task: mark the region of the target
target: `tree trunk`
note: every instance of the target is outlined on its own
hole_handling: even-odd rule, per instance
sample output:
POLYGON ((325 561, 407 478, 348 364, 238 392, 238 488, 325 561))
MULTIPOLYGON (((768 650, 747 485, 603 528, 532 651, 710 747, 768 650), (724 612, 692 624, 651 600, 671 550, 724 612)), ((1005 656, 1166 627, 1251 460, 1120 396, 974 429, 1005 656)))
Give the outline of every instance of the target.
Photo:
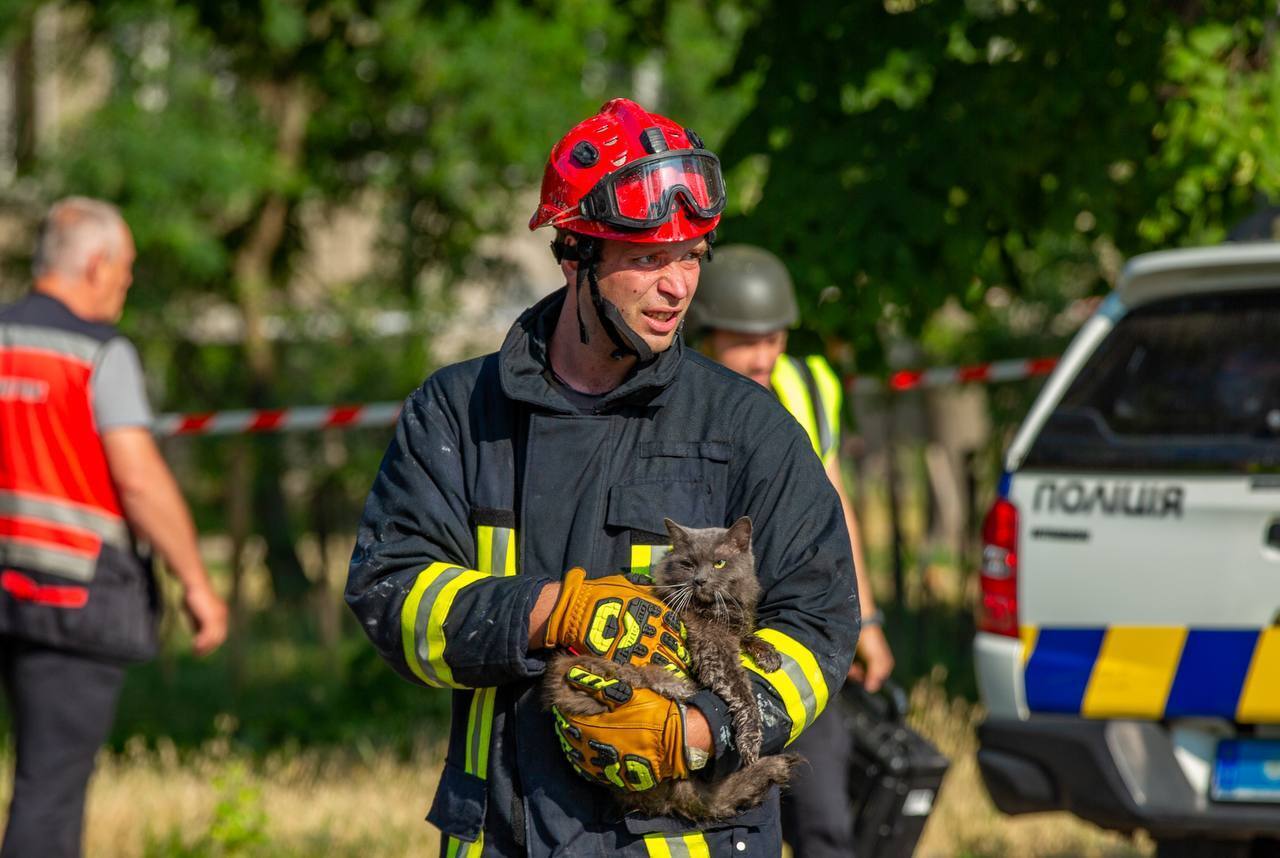
MULTIPOLYGON (((336 472, 331 470, 319 482, 315 489, 311 504, 311 524, 317 543, 319 558, 319 579, 312 595, 317 626, 321 642, 333 651, 340 644, 343 578, 337 573, 342 552, 338 547, 341 532, 346 531, 349 521, 342 513, 342 484, 336 472)), ((340 543, 345 547, 348 542, 343 538, 340 543)), ((335 439, 332 443, 341 445, 341 441, 335 439)))
POLYGON ((904 563, 904 543, 901 523, 900 494, 900 469, 896 460, 897 450, 895 440, 897 402, 892 393, 888 395, 885 447, 888 499, 891 533, 891 553, 894 600, 900 610, 907 608, 904 563))
POLYGON ((252 517, 252 457, 246 438, 234 439, 230 452, 225 482, 225 499, 226 517, 230 547, 229 567, 231 578, 231 586, 228 599, 229 605, 230 634, 227 643, 233 690, 237 695, 242 687, 246 622, 243 602, 246 544, 251 531, 252 517))
POLYGON ((37 138, 36 67, 34 24, 32 17, 28 15, 28 20, 24 23, 22 36, 15 43, 12 56, 12 91, 14 144, 13 153, 14 165, 17 175, 23 175, 29 172, 34 162, 37 138))
MULTIPOLYGON (((277 359, 265 330, 270 294, 277 286, 272 281, 272 264, 283 243, 291 202, 278 190, 266 196, 245 242, 234 257, 233 270, 235 292, 245 323, 243 347, 250 379, 249 400, 253 407, 273 405, 272 396, 277 379, 277 359)), ((254 445, 257 468, 254 483, 254 506, 267 543, 267 563, 276 597, 285 602, 298 601, 307 591, 308 583, 296 551, 281 481, 283 470, 276 439, 261 439, 254 445)), ((310 109, 309 97, 300 82, 292 81, 263 91, 264 108, 277 127, 276 160, 285 173, 300 167, 310 109)))

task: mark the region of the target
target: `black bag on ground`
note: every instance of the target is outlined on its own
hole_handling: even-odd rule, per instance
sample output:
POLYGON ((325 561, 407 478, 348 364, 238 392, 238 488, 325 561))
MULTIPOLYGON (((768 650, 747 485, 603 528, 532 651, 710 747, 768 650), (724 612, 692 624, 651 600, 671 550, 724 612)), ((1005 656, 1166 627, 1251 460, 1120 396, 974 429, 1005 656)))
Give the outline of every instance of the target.
POLYGON ((853 738, 853 753, 850 762, 850 798, 854 815, 856 858, 909 858, 913 854, 950 763, 932 744, 905 724, 907 698, 901 687, 889 682, 880 693, 870 694, 857 683, 846 683, 841 694, 841 711, 853 738))

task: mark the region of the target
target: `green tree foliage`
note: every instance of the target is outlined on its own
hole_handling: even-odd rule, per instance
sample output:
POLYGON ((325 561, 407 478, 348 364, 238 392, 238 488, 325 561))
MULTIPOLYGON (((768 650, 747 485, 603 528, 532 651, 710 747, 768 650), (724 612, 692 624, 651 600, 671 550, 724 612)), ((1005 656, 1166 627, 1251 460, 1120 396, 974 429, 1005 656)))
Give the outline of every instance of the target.
POLYGON ((567 125, 601 100, 609 75, 590 88, 582 84, 593 64, 608 67, 607 46, 622 39, 625 18, 591 3, 494 4, 395 2, 350 3, 273 0, 245 4, 140 2, 96 3, 93 22, 101 41, 113 49, 117 77, 109 102, 71 135, 46 165, 60 187, 75 187, 120 201, 139 236, 143 274, 165 285, 165 303, 184 293, 243 295, 243 277, 264 277, 268 291, 281 286, 302 244, 296 216, 300 202, 341 203, 373 188, 387 201, 389 274, 413 278, 429 265, 463 269, 479 234, 508 227, 511 194, 534 183, 547 149, 547 129, 567 125), (285 203, 285 229, 257 232, 269 200, 285 203), (251 260, 265 271, 236 271, 237 254, 268 257, 251 260))
MULTIPOLYGON (((115 0, 68 8, 83 12, 88 26, 63 59, 67 68, 87 49, 107 49, 114 78, 106 102, 61 135, 30 169, 46 197, 73 191, 119 203, 139 242, 138 276, 124 327, 142 338, 149 366, 169 368, 161 402, 169 408, 251 407, 403 397, 429 369, 429 337, 448 317, 440 288, 497 262, 478 253, 479 238, 517 227, 517 203, 538 181, 551 141, 608 97, 631 90, 631 68, 644 57, 684 56, 681 28, 669 32, 667 4, 642 0, 617 5, 574 0, 425 3, 420 0, 262 0, 246 3, 115 0), (350 205, 371 208, 380 221, 375 269, 358 282, 327 285, 324 308, 345 322, 336 341, 290 345, 267 336, 267 319, 315 311, 297 306, 292 288, 311 266, 305 215, 350 205), (181 335, 215 304, 234 304, 244 322, 244 341, 233 347, 195 348, 181 335), (422 336, 380 340, 359 322, 369 310, 406 309, 418 320, 422 336)), ((289 509, 280 484, 286 460, 324 462, 310 438, 289 449, 270 438, 250 445, 254 525, 267 533, 276 594, 295 597, 305 589, 289 519, 309 520, 311 510, 289 509)), ((206 446, 196 454, 209 461, 211 501, 235 490, 225 478, 226 446, 206 446)), ((702 86, 733 57, 727 43, 694 79, 702 86)), ((5 22, 5 33, 29 27, 34 5, 26 4, 5 22)), ((365 488, 374 464, 361 460, 361 476, 337 480, 365 488)), ((679 13, 700 22, 708 15, 699 3, 679 13)), ((333 486, 334 476, 317 467, 314 484, 333 486)), ((675 91, 689 100, 694 86, 687 77, 675 91)))
POLYGON ((853 343, 865 369, 880 364, 885 332, 918 335, 948 298, 998 323, 954 346, 963 356, 994 356, 1051 341, 1048 319, 1068 299, 1104 289, 1115 276, 1115 258, 1156 247, 1214 241, 1276 187, 1280 142, 1275 131, 1280 82, 1274 61, 1274 8, 1264 3, 983 0, 955 3, 885 0, 874 3, 769 4, 745 36, 731 80, 763 76, 753 107, 731 134, 723 153, 732 172, 757 178, 724 233, 770 247, 788 259, 801 286, 804 317, 825 337, 853 343), (1009 337, 1007 307, 1027 301, 1041 302, 1020 342, 1009 337))

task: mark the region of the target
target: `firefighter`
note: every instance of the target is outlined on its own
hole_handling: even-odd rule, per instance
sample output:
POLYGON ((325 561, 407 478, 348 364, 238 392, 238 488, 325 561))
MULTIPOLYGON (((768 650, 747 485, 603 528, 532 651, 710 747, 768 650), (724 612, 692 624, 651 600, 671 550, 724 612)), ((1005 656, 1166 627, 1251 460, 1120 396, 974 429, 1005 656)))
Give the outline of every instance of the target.
POLYGON ((777 794, 735 820, 699 830, 677 819, 622 815, 605 784, 639 790, 668 778, 719 778, 740 764, 725 703, 704 689, 686 707, 643 690, 590 718, 543 712, 536 683, 557 647, 621 660, 685 668, 680 622, 649 587, 635 583, 668 548, 663 517, 694 527, 726 526, 746 514, 756 523, 754 546, 763 590, 759 625, 785 659, 779 672, 752 674, 766 732, 763 751, 775 754, 811 724, 843 680, 854 651, 858 613, 848 537, 838 499, 799 426, 768 392, 684 347, 679 332, 725 202, 719 163, 697 134, 626 99, 614 99, 553 146, 531 228, 550 227, 565 286, 524 312, 497 353, 439 370, 409 397, 367 501, 352 559, 345 597, 378 651, 404 678, 455 692, 447 761, 427 820, 441 829, 444 856, 569 855, 777 855, 781 849, 777 794))
POLYGON ((130 232, 114 206, 75 196, 54 204, 41 226, 33 264, 34 288, 28 296, 0 310, 0 673, 11 714, 16 754, 14 788, 1 856, 79 856, 85 794, 96 752, 110 730, 127 663, 149 659, 156 652, 156 593, 148 565, 135 549, 135 538, 150 543, 184 587, 184 605, 195 628, 194 651, 203 656, 218 646, 226 635, 226 607, 212 589, 199 555, 191 516, 150 433, 151 415, 137 353, 131 343, 111 326, 121 316, 136 254, 130 232))
MULTIPOLYGON (((883 631, 883 615, 876 608, 866 572, 856 515, 843 486, 838 459, 842 391, 839 379, 823 357, 815 355, 800 359, 786 355, 787 333, 799 320, 793 285, 786 267, 776 256, 758 247, 737 244, 717 250, 715 264, 707 269, 690 312, 690 321, 706 354, 771 391, 803 427, 842 505, 851 543, 863 616, 856 661, 847 677, 876 692, 889 676, 895 661, 883 631)), ((833 706, 791 748, 811 761, 809 769, 801 769, 784 796, 782 812, 785 838, 798 858, 823 858, 853 855, 853 822, 848 811, 848 763, 852 750, 852 741, 833 706)))

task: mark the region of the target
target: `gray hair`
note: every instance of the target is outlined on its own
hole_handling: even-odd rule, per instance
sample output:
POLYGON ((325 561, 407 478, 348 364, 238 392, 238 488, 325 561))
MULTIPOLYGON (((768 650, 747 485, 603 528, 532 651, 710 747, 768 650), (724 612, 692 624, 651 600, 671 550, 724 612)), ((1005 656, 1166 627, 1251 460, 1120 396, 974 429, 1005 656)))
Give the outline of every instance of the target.
POLYGON ((71 196, 55 202, 41 222, 32 267, 34 276, 38 278, 47 274, 56 273, 73 279, 83 275, 94 254, 103 253, 113 259, 123 251, 122 240, 126 224, 118 208, 109 203, 85 197, 71 196))

